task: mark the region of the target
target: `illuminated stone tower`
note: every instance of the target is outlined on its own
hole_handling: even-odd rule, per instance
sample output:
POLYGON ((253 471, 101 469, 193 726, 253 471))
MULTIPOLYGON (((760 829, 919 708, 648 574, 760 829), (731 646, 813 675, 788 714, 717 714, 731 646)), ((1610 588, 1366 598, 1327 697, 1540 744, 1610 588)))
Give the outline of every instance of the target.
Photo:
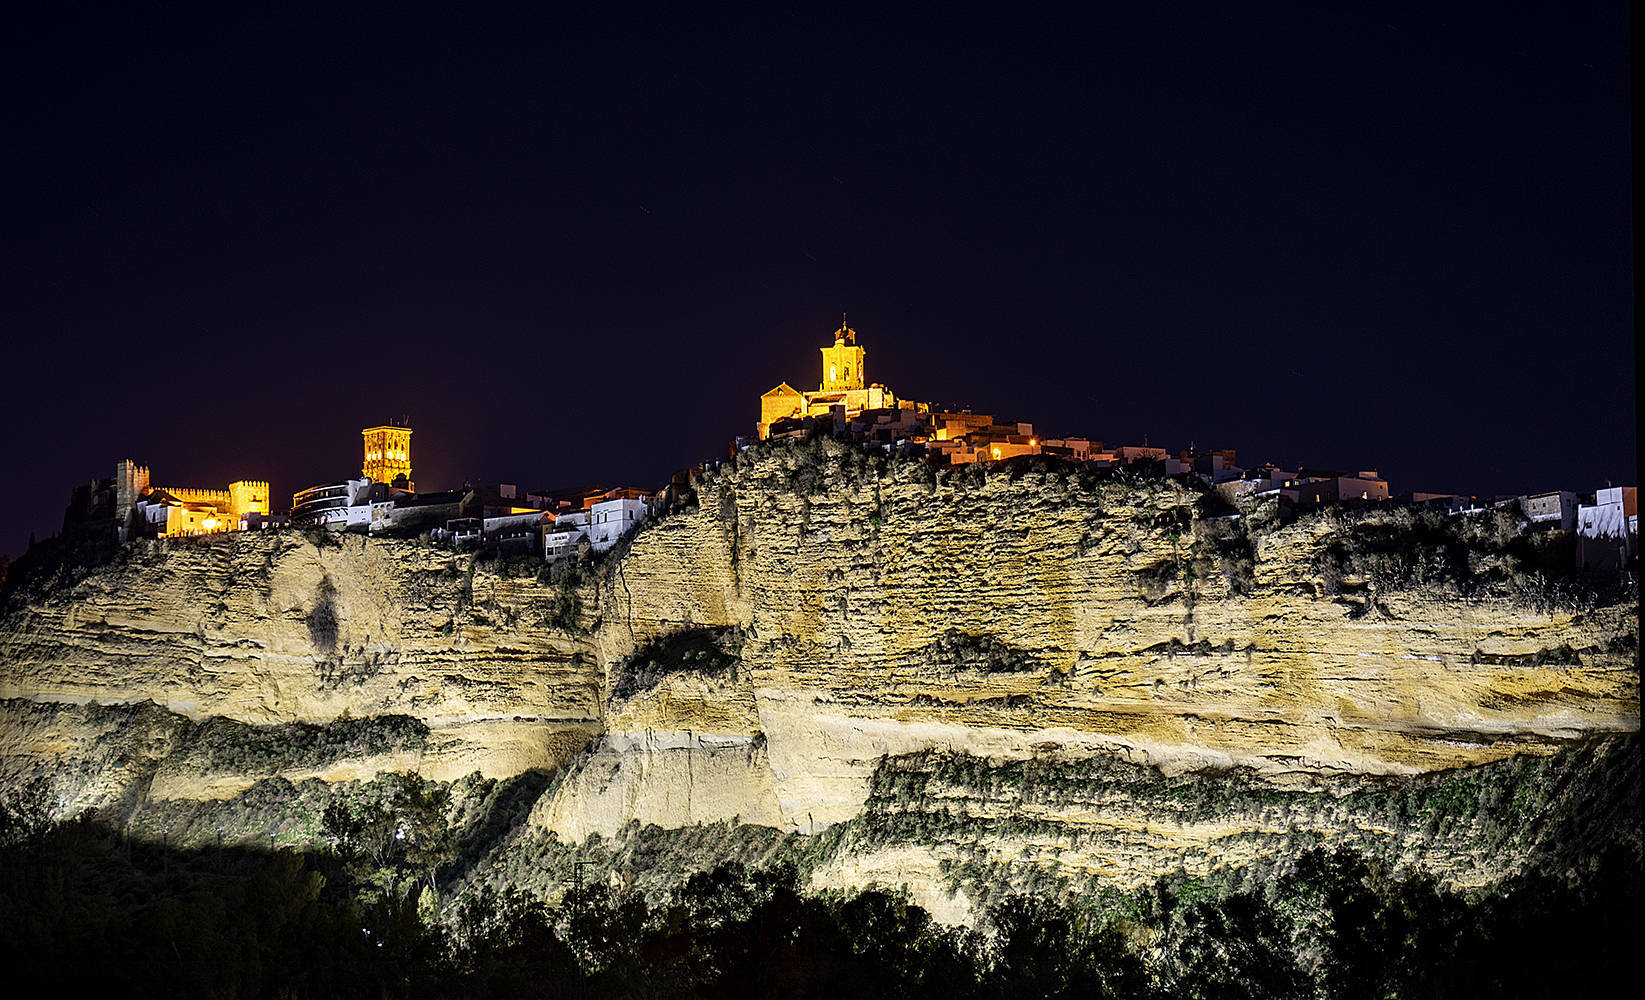
POLYGON ((865 353, 864 349, 856 345, 856 332, 848 327, 842 318, 842 327, 836 331, 833 346, 822 348, 822 382, 820 388, 823 392, 861 389, 865 387, 864 359, 865 353))
POLYGON ((410 439, 413 432, 410 428, 391 425, 384 425, 363 429, 364 449, 363 475, 377 482, 395 484, 397 477, 404 477, 406 489, 413 489, 410 453, 410 439))
POLYGON ((265 481, 242 481, 230 482, 228 491, 230 499, 229 508, 230 517, 237 522, 254 513, 268 516, 271 512, 269 483, 265 481))

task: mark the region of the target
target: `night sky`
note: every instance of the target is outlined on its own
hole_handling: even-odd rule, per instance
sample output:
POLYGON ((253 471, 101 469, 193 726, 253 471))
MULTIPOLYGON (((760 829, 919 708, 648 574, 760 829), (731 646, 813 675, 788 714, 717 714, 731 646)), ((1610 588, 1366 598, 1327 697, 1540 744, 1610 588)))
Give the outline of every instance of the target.
POLYGON ((1380 469, 1393 487, 1487 495, 1636 481, 1627 5, 1548 4, 1414 5, 1105 5, 1078 20, 944 5, 866 16, 838 6, 723 18, 715 5, 682 5, 670 14, 596 4, 582 21, 547 3, 503 13, 454 4, 267 14, 135 4, 9 20, 3 56, 5 212, 0 317, 7 399, 0 483, 0 554, 57 531, 70 490, 129 456, 152 467, 157 485, 221 486, 238 477, 271 479, 278 504, 296 489, 360 473, 360 428, 409 415, 419 488, 499 481, 546 489, 595 482, 652 486, 754 429, 759 394, 781 381, 814 389, 820 348, 848 310, 870 373, 902 397, 968 407, 1111 443, 1237 448, 1241 461, 1380 469))

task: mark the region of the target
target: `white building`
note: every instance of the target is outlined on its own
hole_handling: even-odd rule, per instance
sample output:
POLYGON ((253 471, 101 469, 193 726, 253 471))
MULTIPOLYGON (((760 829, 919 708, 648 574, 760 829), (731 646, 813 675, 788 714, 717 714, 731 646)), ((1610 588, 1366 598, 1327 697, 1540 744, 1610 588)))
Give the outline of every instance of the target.
POLYGON ((649 501, 641 498, 621 498, 596 502, 585 510, 560 515, 543 535, 544 557, 549 560, 577 555, 582 542, 586 538, 594 552, 602 552, 610 548, 645 518, 649 509, 649 501))
POLYGON ((314 487, 294 494, 290 518, 293 524, 308 524, 334 530, 354 529, 365 531, 372 521, 373 500, 386 498, 386 490, 373 490, 374 482, 367 476, 314 487))
POLYGON ((1578 560, 1584 568, 1621 570, 1637 552, 1638 517, 1637 512, 1637 489, 1633 487, 1611 487, 1596 491, 1595 505, 1580 505, 1577 510, 1578 560))

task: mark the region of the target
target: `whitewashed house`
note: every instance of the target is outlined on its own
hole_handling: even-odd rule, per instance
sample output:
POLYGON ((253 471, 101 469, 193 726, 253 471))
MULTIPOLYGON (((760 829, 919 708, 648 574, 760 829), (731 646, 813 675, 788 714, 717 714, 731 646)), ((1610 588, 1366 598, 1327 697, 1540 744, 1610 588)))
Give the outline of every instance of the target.
POLYGON ((1610 487, 1596 491, 1595 505, 1579 505, 1577 512, 1578 560, 1584 568, 1621 570, 1637 552, 1638 517, 1637 512, 1637 489, 1633 487, 1610 487))
POLYGON ((610 548, 645 518, 649 509, 649 501, 642 498, 619 498, 596 502, 585 510, 560 515, 544 533, 543 540, 544 557, 550 560, 577 555, 585 538, 596 553, 610 548))

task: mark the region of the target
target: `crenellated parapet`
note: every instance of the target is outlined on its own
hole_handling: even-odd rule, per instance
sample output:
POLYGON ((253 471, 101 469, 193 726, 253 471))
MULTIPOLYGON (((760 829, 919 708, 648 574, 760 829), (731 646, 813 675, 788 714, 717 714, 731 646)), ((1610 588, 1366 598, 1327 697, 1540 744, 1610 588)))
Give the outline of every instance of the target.
POLYGON ((231 501, 230 491, 222 490, 169 486, 157 487, 153 492, 163 492, 169 494, 179 500, 190 503, 227 504, 231 501))

